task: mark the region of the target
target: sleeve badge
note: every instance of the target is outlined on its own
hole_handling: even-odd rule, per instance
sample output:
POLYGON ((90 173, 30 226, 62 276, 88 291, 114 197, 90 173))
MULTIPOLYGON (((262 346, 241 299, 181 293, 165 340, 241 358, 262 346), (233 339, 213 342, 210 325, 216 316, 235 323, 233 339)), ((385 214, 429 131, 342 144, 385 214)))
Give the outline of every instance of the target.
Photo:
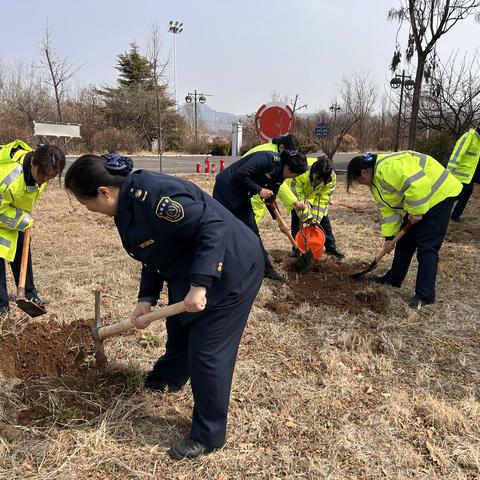
POLYGON ((179 221, 184 218, 184 210, 183 206, 179 203, 173 200, 167 196, 163 196, 159 201, 157 205, 155 213, 158 217, 174 223, 179 221))

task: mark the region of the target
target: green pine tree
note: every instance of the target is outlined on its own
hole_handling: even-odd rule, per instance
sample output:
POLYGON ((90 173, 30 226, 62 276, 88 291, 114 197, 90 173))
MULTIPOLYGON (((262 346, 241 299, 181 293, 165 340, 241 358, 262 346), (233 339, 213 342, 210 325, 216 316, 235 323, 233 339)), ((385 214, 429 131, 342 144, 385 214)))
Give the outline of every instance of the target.
POLYGON ((118 82, 120 86, 126 87, 144 85, 151 83, 152 73, 152 68, 150 63, 146 57, 142 56, 136 43, 131 43, 129 51, 118 55, 116 69, 120 72, 118 82))

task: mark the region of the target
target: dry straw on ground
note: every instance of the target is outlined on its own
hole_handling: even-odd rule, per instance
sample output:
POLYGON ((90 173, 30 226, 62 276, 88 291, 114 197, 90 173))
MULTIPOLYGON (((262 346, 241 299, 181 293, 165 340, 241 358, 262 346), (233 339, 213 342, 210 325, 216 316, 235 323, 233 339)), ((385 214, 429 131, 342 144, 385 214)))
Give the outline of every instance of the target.
MULTIPOLYGON (((107 355, 118 371, 96 373, 89 352, 74 342, 82 342, 82 327, 68 327, 93 318, 93 288, 103 291, 102 309, 106 323, 127 318, 135 304, 139 267, 123 250, 111 220, 87 212, 55 185, 50 186, 37 208, 32 247, 39 291, 51 301, 48 317, 31 320, 18 313, 0 321, 0 479, 188 479, 305 478, 312 479, 480 478, 479 329, 480 302, 478 284, 480 236, 479 192, 475 192, 462 225, 452 224, 441 252, 437 305, 418 312, 407 309, 406 302, 413 291, 415 267, 400 290, 352 283, 346 276, 362 262, 370 261, 381 244, 375 207, 365 190, 359 188, 347 196, 341 180, 330 212, 339 247, 348 254, 342 262, 324 258, 308 280, 314 296, 301 291, 303 279, 289 272, 292 284, 282 285, 264 282, 243 337, 232 390, 228 442, 224 450, 196 461, 172 462, 165 453, 172 442, 188 432, 192 402, 189 387, 178 393, 159 395, 142 390, 141 376, 162 352, 165 334, 161 321, 147 330, 106 341, 107 355), (38 377, 62 347, 65 363, 44 378, 38 377), (21 348, 25 357, 14 359, 8 347, 21 348), (51 333, 25 338, 48 327, 51 333), (63 344, 50 341, 66 334, 63 344)), ((288 267, 289 244, 268 217, 261 224, 262 236, 282 270, 288 267)), ((213 178, 198 175, 194 180, 211 191, 213 178)), ((386 259, 379 270, 385 269, 391 259, 386 259)))

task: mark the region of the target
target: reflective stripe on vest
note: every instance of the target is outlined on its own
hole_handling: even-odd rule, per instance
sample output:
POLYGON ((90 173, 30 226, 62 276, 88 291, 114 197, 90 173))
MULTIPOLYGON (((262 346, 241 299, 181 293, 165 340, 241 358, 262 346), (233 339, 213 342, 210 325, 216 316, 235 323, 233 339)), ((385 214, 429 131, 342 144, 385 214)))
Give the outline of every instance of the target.
POLYGON ((449 171, 456 176, 466 177, 466 178, 470 177, 470 174, 462 172, 459 171, 450 165, 450 166, 447 167, 448 172, 449 171))
POLYGON ((15 169, 10 172, 4 179, 0 181, 0 188, 4 186, 6 186, 5 187, 0 195, 0 203, 3 198, 3 195, 7 187, 11 185, 22 173, 23 169, 22 165, 18 165, 15 169))
POLYGON ((424 204, 428 202, 429 200, 445 181, 448 177, 450 173, 446 170, 444 170, 444 171, 432 186, 432 188, 429 194, 420 200, 412 201, 407 200, 407 204, 411 206, 419 206, 424 204))
POLYGON ((23 232, 28 226, 31 220, 31 216, 27 213, 26 212, 24 216, 18 224, 16 228, 18 230, 23 232))
POLYGON ((458 164, 458 158, 463 147, 468 137, 469 136, 465 135, 464 136, 459 146, 455 152, 454 157, 451 159, 450 159, 449 163, 456 164, 458 164))
POLYGON ((11 243, 12 242, 0 236, 0 245, 5 247, 10 249, 11 243))
POLYGON ((382 225, 388 223, 400 221, 403 219, 402 215, 391 215, 393 216, 386 217, 382 219, 381 223, 382 225))

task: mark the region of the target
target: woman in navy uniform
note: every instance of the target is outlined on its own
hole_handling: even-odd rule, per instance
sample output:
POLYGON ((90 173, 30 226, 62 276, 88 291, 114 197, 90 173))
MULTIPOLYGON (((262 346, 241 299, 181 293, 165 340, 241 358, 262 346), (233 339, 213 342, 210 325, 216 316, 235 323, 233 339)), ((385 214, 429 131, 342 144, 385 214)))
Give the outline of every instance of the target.
POLYGON ((164 282, 168 283, 169 304, 184 300, 188 312, 166 319, 167 336, 166 351, 146 376, 145 387, 156 391, 179 390, 190 378, 194 400, 193 416, 190 436, 172 445, 168 453, 173 459, 193 458, 225 445, 227 415, 231 383, 238 347, 248 316, 264 275, 264 262, 259 240, 252 231, 234 217, 229 211, 191 182, 181 179, 144 170, 131 171, 133 166, 131 159, 115 154, 104 156, 85 155, 77 159, 68 170, 65 179, 65 186, 88 210, 114 217, 123 245, 129 254, 143 264, 137 305, 132 314, 132 320, 138 328, 146 328, 138 318, 149 311, 157 301, 164 282))
MULTIPOLYGON (((251 204, 251 197, 258 194, 261 199, 268 203, 273 201, 280 187, 286 178, 293 178, 307 171, 307 162, 305 156, 297 151, 283 149, 280 153, 269 151, 257 151, 246 156, 235 162, 217 175, 212 196, 228 209, 239 219, 244 223, 261 239, 251 204)), ((285 281, 284 277, 277 272, 272 265, 260 239, 261 246, 264 254, 265 268, 265 277, 275 280, 285 281)))

